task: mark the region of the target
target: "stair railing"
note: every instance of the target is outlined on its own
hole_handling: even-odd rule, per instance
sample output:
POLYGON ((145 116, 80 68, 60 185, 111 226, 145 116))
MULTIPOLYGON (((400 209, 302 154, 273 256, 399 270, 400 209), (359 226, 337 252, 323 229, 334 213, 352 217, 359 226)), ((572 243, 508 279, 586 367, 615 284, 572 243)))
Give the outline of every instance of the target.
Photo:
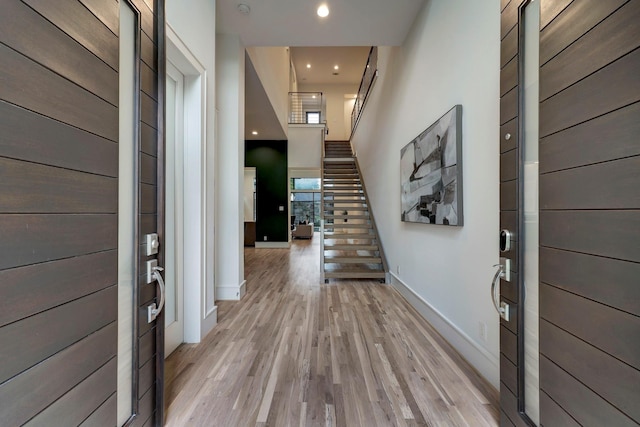
POLYGON ((389 274, 389 270, 387 261, 386 256, 383 249, 383 245, 380 236, 380 234, 377 228, 372 207, 367 192, 364 177, 360 168, 358 160, 356 156, 354 156, 355 164, 359 175, 362 188, 368 208, 370 222, 375 233, 382 262, 383 269, 385 273, 385 283, 390 283, 389 274))
POLYGON ((325 223, 324 214, 325 210, 324 179, 324 172, 325 150, 325 140, 324 133, 323 131, 322 144, 322 154, 320 174, 321 178, 321 188, 320 195, 321 193, 320 226, 320 283, 323 284, 325 283, 325 273, 324 254, 324 243, 325 223))
POLYGON ((363 110, 374 83, 378 75, 377 63, 378 55, 378 50, 377 46, 371 47, 367 61, 356 97, 351 115, 351 135, 352 137, 358 124, 363 110))

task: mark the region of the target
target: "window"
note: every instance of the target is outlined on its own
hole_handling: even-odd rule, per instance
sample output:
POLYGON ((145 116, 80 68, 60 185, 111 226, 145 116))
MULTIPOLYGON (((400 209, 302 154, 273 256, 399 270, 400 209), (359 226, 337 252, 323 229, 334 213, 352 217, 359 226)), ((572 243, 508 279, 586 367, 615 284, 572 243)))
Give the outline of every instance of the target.
POLYGON ((315 190, 319 191, 321 189, 320 178, 291 178, 291 184, 290 186, 291 190, 315 190))
POLYGON ((306 123, 309 124, 320 124, 320 112, 318 111, 313 112, 309 111, 310 112, 306 112, 306 123))

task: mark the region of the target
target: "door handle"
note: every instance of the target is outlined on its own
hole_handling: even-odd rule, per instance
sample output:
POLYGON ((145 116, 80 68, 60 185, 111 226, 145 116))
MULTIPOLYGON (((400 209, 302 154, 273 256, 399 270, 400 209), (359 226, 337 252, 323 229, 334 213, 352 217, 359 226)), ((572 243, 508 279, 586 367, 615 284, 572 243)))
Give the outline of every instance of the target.
POLYGON ((152 271, 151 280, 157 280, 160 290, 160 300, 159 305, 153 303, 147 307, 148 313, 148 324, 154 321, 163 309, 165 301, 165 285, 163 279, 161 275, 161 270, 162 272, 164 268, 157 266, 152 267, 152 271))
POLYGON ((509 259, 505 258, 500 258, 500 263, 493 266, 498 268, 493 279, 491 287, 491 296, 493 304, 500 317, 508 321, 510 320, 510 307, 507 303, 499 301, 499 293, 495 293, 499 288, 497 285, 500 279, 504 278, 508 280, 507 277, 510 276, 509 259))

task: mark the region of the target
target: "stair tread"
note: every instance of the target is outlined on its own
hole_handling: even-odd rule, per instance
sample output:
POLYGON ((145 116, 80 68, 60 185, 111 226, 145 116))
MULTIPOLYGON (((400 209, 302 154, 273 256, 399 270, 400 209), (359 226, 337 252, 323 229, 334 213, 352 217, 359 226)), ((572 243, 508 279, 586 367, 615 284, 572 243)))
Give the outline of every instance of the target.
POLYGON ((378 251, 379 249, 377 245, 361 244, 338 244, 330 245, 324 244, 324 250, 337 251, 378 251))
POLYGON ((337 223, 333 224, 325 224, 325 229, 330 228, 334 229, 337 228, 342 229, 346 228, 359 229, 372 229, 372 228, 371 224, 360 224, 340 223, 337 223))
POLYGON ((381 263, 381 258, 373 256, 328 256, 330 257, 324 256, 324 263, 347 264, 376 264, 381 263))
POLYGON ((333 219, 334 220, 355 219, 361 219, 368 220, 371 218, 367 215, 326 215, 324 216, 325 220, 329 220, 333 219))
POLYGON ((324 238, 327 240, 351 240, 349 239, 358 240, 377 240, 376 235, 372 234, 341 233, 324 233, 324 238))
POLYGON ((371 271, 367 272, 355 271, 325 271, 324 276, 325 278, 329 279, 333 278, 338 279, 374 279, 376 278, 383 279, 387 276, 384 271, 371 271))

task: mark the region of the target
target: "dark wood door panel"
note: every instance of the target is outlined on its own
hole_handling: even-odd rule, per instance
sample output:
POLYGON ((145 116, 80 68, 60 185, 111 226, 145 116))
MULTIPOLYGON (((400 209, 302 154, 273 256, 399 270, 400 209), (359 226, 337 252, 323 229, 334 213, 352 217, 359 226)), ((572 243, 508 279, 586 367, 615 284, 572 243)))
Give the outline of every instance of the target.
POLYGON ((0 182, 0 192, 3 196, 0 200, 0 212, 13 213, 117 213, 117 203, 118 179, 96 175, 0 157, 0 174, 3 178, 0 182))
POLYGON ((117 386, 117 359, 113 358, 82 382, 28 422, 24 427, 49 427, 54 423, 61 426, 74 426, 79 425, 86 419, 112 395, 117 386))
POLYGON ((116 425, 117 403, 117 398, 115 392, 81 424, 80 427, 99 427, 116 425))
POLYGON ((502 96, 512 89, 517 86, 518 82, 518 57, 516 56, 507 63, 501 71, 500 76, 500 96, 502 96))
POLYGON ((60 0, 53 2, 46 0, 22 0, 44 17, 69 35, 115 70, 118 70, 119 54, 119 44, 118 37, 103 25, 101 21, 79 2, 75 0, 60 0))
POLYGON ((501 41, 518 23, 518 8, 521 2, 522 1, 516 0, 512 0, 501 13, 501 41))
POLYGON ((147 65, 143 61, 140 64, 140 70, 141 88, 144 93, 148 95, 156 101, 158 97, 157 85, 156 84, 157 80, 157 76, 154 70, 147 65))
POLYGON ((573 210, 582 209, 640 209, 640 155, 629 158, 566 170, 540 175, 539 187, 540 195, 540 209, 569 209, 573 210))
POLYGON ((517 158, 518 151, 514 149, 508 152, 502 153, 500 157, 500 180, 501 182, 514 180, 518 178, 518 156, 517 158))
POLYGON ((0 326, 31 316, 69 301, 75 300, 113 285, 117 284, 117 272, 111 267, 117 264, 117 254, 115 250, 91 254, 0 271, 0 326))
POLYGON ((517 199, 518 181, 516 180, 500 183, 500 211, 515 211, 517 208, 517 199))
POLYGON ((640 210, 616 211, 540 211, 540 246, 561 249, 636 262, 640 262, 640 214, 640 210))
POLYGON ((519 119, 515 118, 500 127, 500 153, 506 152, 518 147, 518 120, 519 119))
MULTIPOLYGON (((0 417, 5 425, 21 425, 43 410, 74 387, 107 362, 116 356, 116 349, 113 343, 117 341, 117 326, 114 322, 12 379, 0 385, 0 417), (19 395, 19 399, 14 398, 19 395)), ((112 413, 113 421, 110 425, 115 425, 115 413, 112 413)))
POLYGON ((155 71, 159 70, 158 69, 157 59, 158 55, 157 47, 154 43, 150 37, 143 33, 141 33, 141 60, 148 66, 155 71))
POLYGON ((640 46, 640 20, 640 3, 636 1, 631 1, 615 12, 607 19, 595 27, 540 68, 540 100, 544 100, 630 52, 640 46))
POLYGON ((515 87, 508 92, 500 98, 500 124, 502 125, 513 119, 517 117, 518 113, 518 87, 515 87))
MULTIPOLYGON (((637 426, 632 420, 607 402, 545 357, 540 356, 540 369, 547 374, 541 377, 541 388, 544 392, 553 397, 556 402, 576 419, 581 425, 590 426, 614 426, 618 427, 637 426)), ((542 421, 545 422, 544 413, 542 413, 542 421)))
POLYGON ((0 101, 0 127, 2 131, 0 135, 0 156, 17 159, 112 177, 117 177, 117 170, 118 148, 117 144, 109 140, 8 103, 0 101))
POLYGON ((157 158, 141 152, 140 157, 140 182, 148 184, 155 185, 157 181, 157 158))
POLYGON ((155 360, 150 360, 140 368, 139 376, 138 399, 142 398, 145 393, 152 387, 155 379, 155 375, 156 365, 155 360))
POLYGON ((511 30, 501 42, 500 63, 500 67, 502 68, 513 58, 518 54, 518 25, 511 30))
POLYGON ((540 392, 540 404, 541 426, 552 426, 575 427, 581 427, 581 425, 575 420, 543 391, 540 392))
MULTIPOLYGON (((508 282, 504 280, 500 279, 500 293, 502 297, 510 301, 514 302, 518 301, 519 292, 517 284, 517 272, 512 271, 512 281, 508 282)), ((511 261, 514 263, 514 260, 511 261)))
POLYGON ((501 325, 500 328, 500 341, 501 353, 505 355, 514 365, 517 365, 518 360, 517 357, 517 336, 507 328, 501 325))
POLYGON ((0 233, 3 237, 0 241, 0 269, 10 268, 86 254, 116 249, 117 245, 117 215, 0 215, 0 233))
POLYGON ((640 371, 614 358, 608 354, 598 349, 545 321, 541 319, 540 326, 541 343, 540 352, 568 373, 625 414, 635 420, 640 421, 640 405, 638 405, 637 397, 640 390, 640 371))
POLYGON ((118 141, 118 111, 116 107, 103 100, 7 47, 0 43, 0 55, 3 59, 0 63, 0 73, 5 78, 0 88, 0 99, 96 134, 114 141, 118 141))
POLYGON ((500 356, 500 378, 502 383, 506 387, 516 396, 518 395, 517 382, 517 368, 515 364, 514 364, 502 354, 500 356))
POLYGON ((507 302, 510 306, 510 317, 509 322, 502 318, 500 319, 500 323, 508 329, 515 334, 518 334, 518 323, 517 302, 508 300, 505 298, 501 298, 501 301, 507 302))
POLYGON ((509 230, 512 234, 512 241, 518 238, 516 231, 517 231, 517 213, 514 211, 500 211, 500 228, 509 230))
POLYGON ((0 16, 0 42, 12 48, 100 97, 114 105, 118 104, 118 73, 66 34, 23 3, 15 0, 7 0, 3 5, 3 12, 0 16), (52 55, 53 50, 56 54, 52 55))
MULTIPOLYGON (((609 0, 605 1, 597 0, 581 0, 579 1, 574 1, 559 14, 540 34, 540 64, 543 65, 549 60, 576 40, 629 0, 609 0)), ((556 0, 545 0, 547 4, 556 0)))
POLYGON ((640 277, 640 264, 631 262, 542 247, 540 251, 540 281, 547 283, 564 290, 627 312, 635 315, 640 316, 640 287, 637 282, 640 277))
POLYGON ((541 0, 540 7, 540 30, 544 29, 550 22, 570 4, 574 0, 541 0))
POLYGON ((117 289, 115 285, 98 292, 13 323, 0 329, 0 342, 4 343, 0 351, 0 358, 4 361, 0 366, 0 383, 5 381, 85 337, 117 319, 117 289), (82 323, 77 321, 83 319, 82 323))
POLYGON ((500 407, 511 423, 512 424, 518 427, 529 427, 522 418, 518 412, 517 398, 502 382, 500 388, 500 407))
MULTIPOLYGON (((640 340, 637 339, 640 332, 640 318, 593 301, 580 297, 541 282, 540 289, 540 318, 545 320, 587 342, 601 350, 613 356, 634 367, 640 367, 640 340)), ((542 346, 547 345, 543 341, 542 346)))
POLYGON ((155 328, 148 331, 144 334, 140 335, 139 342, 138 366, 141 367, 151 360, 155 354, 156 344, 156 337, 155 328))
POLYGON ((640 99, 640 79, 636 76, 640 75, 640 48, 552 97, 541 103, 540 108, 540 136, 543 137, 570 127, 636 102, 640 99))
POLYGON ((109 28, 114 35, 119 36, 119 2, 114 2, 99 0, 80 0, 84 6, 92 12, 103 24, 109 28))
POLYGON ((132 427, 140 427, 145 425, 154 414, 155 390, 152 388, 140 399, 139 404, 139 409, 138 413, 131 426, 132 427))
POLYGON ((140 185, 140 214, 152 214, 157 213, 157 188, 153 185, 142 183, 140 185))
POLYGON ((142 32, 146 34, 150 39, 156 40, 158 36, 156 17, 151 10, 147 4, 142 0, 132 0, 132 2, 139 11, 141 19, 141 28, 142 32))
POLYGON ((156 101, 144 92, 140 92, 141 112, 141 121, 151 127, 155 129, 157 128, 157 121, 158 105, 156 101))
POLYGON ((157 143, 157 133, 156 129, 144 123, 140 122, 140 151, 154 157, 157 157, 158 150, 157 143))
POLYGON ((540 173, 545 173, 633 156, 640 155, 640 144, 638 144, 638 135, 640 135, 640 102, 639 102, 554 134, 542 139, 540 143, 540 173))

